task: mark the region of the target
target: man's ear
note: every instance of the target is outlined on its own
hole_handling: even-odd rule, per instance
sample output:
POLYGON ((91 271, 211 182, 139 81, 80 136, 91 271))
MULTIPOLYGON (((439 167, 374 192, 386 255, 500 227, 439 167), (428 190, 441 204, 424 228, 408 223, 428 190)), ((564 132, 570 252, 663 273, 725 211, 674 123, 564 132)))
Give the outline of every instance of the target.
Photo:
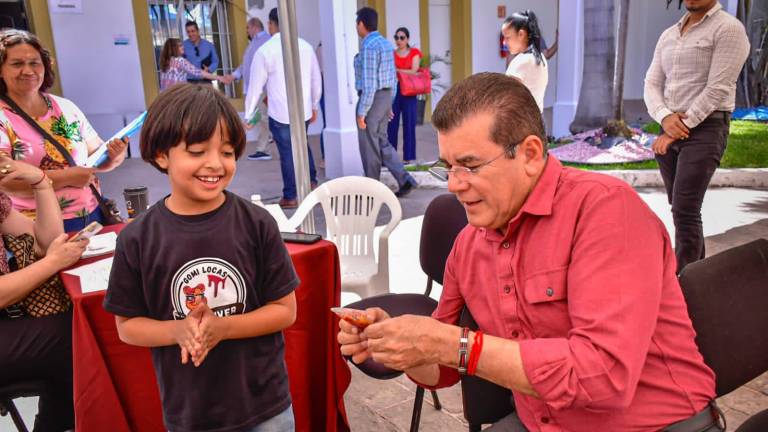
POLYGON ((517 153, 517 157, 522 157, 525 170, 528 175, 535 176, 539 174, 543 169, 544 157, 544 147, 545 145, 538 136, 532 135, 528 135, 518 146, 517 153))

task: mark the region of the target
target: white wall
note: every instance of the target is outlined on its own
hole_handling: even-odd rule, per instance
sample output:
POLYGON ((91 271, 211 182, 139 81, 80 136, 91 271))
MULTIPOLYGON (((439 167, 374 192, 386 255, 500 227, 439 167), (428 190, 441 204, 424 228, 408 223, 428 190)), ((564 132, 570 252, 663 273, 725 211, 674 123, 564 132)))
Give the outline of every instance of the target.
POLYGON ((57 14, 51 9, 51 23, 63 96, 74 101, 87 116, 90 121, 103 138, 107 138, 123 126, 123 115, 130 119, 145 109, 144 94, 131 0, 82 0, 82 14, 57 14), (115 37, 127 39, 128 45, 115 45, 115 37))
POLYGON ((404 27, 408 29, 410 34, 409 42, 412 47, 422 48, 420 27, 419 20, 420 10, 418 1, 412 0, 386 0, 386 33, 387 37, 394 45, 394 38, 395 30, 400 27, 404 27))
MULTIPOLYGON (((429 25, 430 51, 431 55, 445 56, 446 53, 450 54, 451 47, 450 4, 450 0, 429 0, 429 25)), ((436 86, 437 83, 443 84, 446 88, 450 88, 452 74, 451 73, 451 66, 443 63, 434 63, 430 69, 439 77, 433 84, 433 91, 431 99, 432 107, 433 111, 445 91, 439 90, 436 86)))
MULTIPOLYGON (((529 9, 536 13, 543 36, 547 43, 554 43, 558 17, 558 0, 499 0, 495 1, 481 0, 473 0, 472 5, 472 67, 473 73, 484 72, 498 72, 503 73, 505 69, 505 60, 500 57, 500 45, 499 36, 502 24, 505 18, 515 12, 529 9), (497 6, 506 6, 506 16, 501 18, 497 17, 497 6)), ((555 55, 548 64, 549 72, 549 82, 545 96, 544 106, 549 107, 554 103, 555 97, 557 69, 557 55, 555 55)))
MULTIPOLYGON (((658 39, 663 31, 678 21, 686 10, 678 10, 675 2, 666 10, 664 1, 655 2, 636 1, 631 2, 629 18, 629 32, 627 40, 627 58, 625 66, 624 99, 642 99, 645 74, 652 60, 654 50, 658 39)), ((619 6, 617 0, 616 7, 617 13, 619 6)))

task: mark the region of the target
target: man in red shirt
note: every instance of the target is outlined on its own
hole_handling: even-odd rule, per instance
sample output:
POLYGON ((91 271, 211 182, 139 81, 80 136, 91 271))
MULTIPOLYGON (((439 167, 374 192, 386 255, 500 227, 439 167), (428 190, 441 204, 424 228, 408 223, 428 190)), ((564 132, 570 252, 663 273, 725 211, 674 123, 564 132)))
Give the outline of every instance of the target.
POLYGON ((359 363, 369 357, 392 368, 405 371, 414 380, 430 388, 456 384, 460 372, 473 374, 513 390, 517 411, 493 426, 494 430, 519 431, 657 431, 674 424, 676 431, 720 431, 713 414, 714 374, 705 364, 694 341, 695 335, 675 273, 676 262, 665 227, 629 185, 612 177, 565 167, 546 152, 544 125, 533 97, 519 81, 500 74, 486 73, 472 76, 451 88, 439 103, 431 121, 438 131, 440 161, 431 171, 448 180, 448 187, 465 206, 469 224, 458 236, 446 266, 442 296, 433 317, 405 316, 392 318, 376 307, 366 312, 373 323, 362 332, 342 320, 339 337, 343 353, 359 363), (482 330, 479 335, 456 326, 462 307, 467 306, 482 330))

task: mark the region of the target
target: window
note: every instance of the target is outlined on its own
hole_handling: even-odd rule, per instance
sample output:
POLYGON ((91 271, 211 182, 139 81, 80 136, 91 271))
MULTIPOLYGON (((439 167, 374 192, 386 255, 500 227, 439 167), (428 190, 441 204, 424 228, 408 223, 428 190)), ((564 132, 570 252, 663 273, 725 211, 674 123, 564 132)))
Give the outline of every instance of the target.
MULTIPOLYGON (((229 24, 226 4, 226 0, 148 0, 148 5, 155 59, 155 68, 159 82, 159 58, 163 45, 168 38, 178 38, 182 40, 187 38, 184 26, 187 21, 195 21, 199 27, 201 38, 206 39, 213 44, 219 57, 219 64, 216 70, 209 72, 223 75, 232 73, 233 69, 229 24)), ((234 97, 234 85, 224 85, 219 82, 214 82, 215 87, 222 88, 227 96, 234 97)))

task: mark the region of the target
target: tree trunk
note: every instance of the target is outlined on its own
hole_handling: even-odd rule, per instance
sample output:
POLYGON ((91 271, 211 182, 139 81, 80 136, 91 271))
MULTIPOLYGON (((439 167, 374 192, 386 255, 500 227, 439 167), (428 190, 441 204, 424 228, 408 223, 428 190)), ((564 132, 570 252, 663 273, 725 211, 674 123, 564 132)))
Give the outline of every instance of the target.
POLYGON ((618 121, 623 119, 623 101, 624 79, 626 52, 627 37, 629 28, 628 23, 630 0, 621 0, 620 5, 618 35, 618 43, 616 49, 615 71, 613 81, 613 102, 612 107, 613 115, 613 119, 618 121))
POLYGON ((590 129, 602 127, 612 118, 611 105, 613 93, 613 82, 615 55, 614 18, 614 0, 584 0, 584 42, 583 73, 580 94, 575 117, 570 126, 571 133, 577 133, 590 129))

